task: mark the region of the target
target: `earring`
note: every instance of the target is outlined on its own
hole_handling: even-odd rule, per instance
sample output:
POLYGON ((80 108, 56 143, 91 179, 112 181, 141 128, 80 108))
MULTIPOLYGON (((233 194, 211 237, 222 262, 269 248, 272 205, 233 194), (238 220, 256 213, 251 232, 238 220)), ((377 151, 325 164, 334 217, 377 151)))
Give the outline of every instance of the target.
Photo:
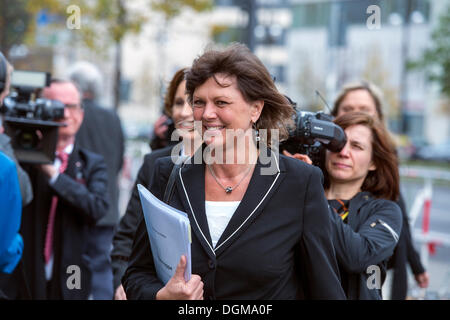
POLYGON ((253 131, 254 129, 254 134, 255 140, 257 144, 258 145, 260 141, 259 129, 258 131, 256 124, 256 123, 253 123, 252 126, 253 131))

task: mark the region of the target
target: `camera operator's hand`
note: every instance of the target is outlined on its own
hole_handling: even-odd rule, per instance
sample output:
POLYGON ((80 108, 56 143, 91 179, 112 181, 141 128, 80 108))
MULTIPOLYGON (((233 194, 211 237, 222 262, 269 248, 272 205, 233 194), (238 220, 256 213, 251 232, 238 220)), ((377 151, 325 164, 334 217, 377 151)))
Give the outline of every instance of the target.
POLYGON ((184 273, 186 266, 186 257, 182 256, 179 263, 173 276, 167 283, 164 287, 157 292, 156 299, 159 300, 203 300, 203 283, 199 275, 192 275, 190 280, 187 283, 184 278, 184 273))
POLYGON ((126 294, 122 285, 122 284, 118 287, 117 288, 115 292, 114 299, 115 300, 127 300, 126 295, 126 294))
POLYGON ((58 172, 55 166, 51 164, 46 164, 44 165, 40 165, 39 168, 50 178, 54 176, 58 172))
POLYGON ((312 165, 312 162, 310 158, 306 155, 301 154, 297 153, 293 154, 289 153, 286 149, 285 151, 284 149, 283 154, 286 156, 294 158, 302 161, 308 164, 312 165))

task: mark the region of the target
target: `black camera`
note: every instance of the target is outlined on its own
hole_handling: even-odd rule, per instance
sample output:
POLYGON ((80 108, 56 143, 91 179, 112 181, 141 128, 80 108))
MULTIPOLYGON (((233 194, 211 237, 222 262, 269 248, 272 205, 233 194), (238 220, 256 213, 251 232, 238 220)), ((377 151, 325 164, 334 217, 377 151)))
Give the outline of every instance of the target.
POLYGON ((50 84, 50 74, 44 72, 22 71, 14 71, 11 78, 11 83, 12 91, 11 95, 5 98, 1 107, 0 111, 3 115, 5 133, 10 136, 13 149, 19 162, 25 163, 48 164, 53 163, 55 155, 56 146, 58 137, 58 128, 65 125, 56 121, 64 118, 64 105, 61 101, 36 98, 38 91, 50 84))
POLYGON ((347 139, 344 130, 340 127, 332 122, 333 117, 322 112, 315 112, 298 111, 296 107, 296 103, 287 97, 295 110, 294 121, 295 125, 294 129, 290 130, 288 140, 284 141, 280 147, 280 149, 289 151, 291 154, 298 153, 308 155, 314 165, 323 168, 325 157, 325 149, 335 152, 339 152, 345 146, 347 139))

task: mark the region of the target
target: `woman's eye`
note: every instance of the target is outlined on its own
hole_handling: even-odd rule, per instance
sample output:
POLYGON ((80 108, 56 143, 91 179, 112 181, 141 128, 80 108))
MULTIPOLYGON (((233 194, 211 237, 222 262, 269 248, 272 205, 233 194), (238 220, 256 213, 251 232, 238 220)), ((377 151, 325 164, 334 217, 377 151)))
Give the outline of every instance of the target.
POLYGON ((203 101, 199 100, 194 100, 193 102, 193 106, 196 107, 202 107, 204 105, 203 101))
POLYGON ((227 102, 219 100, 220 101, 216 101, 216 104, 219 106, 224 106, 228 104, 227 102))

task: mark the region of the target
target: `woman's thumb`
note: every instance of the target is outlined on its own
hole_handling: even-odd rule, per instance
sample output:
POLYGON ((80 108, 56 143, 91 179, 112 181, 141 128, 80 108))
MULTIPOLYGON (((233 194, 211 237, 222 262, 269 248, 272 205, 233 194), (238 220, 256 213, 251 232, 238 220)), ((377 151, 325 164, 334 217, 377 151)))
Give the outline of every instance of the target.
POLYGON ((186 257, 183 255, 182 255, 175 271, 175 273, 173 277, 177 279, 183 279, 184 281, 184 274, 186 266, 186 257))

